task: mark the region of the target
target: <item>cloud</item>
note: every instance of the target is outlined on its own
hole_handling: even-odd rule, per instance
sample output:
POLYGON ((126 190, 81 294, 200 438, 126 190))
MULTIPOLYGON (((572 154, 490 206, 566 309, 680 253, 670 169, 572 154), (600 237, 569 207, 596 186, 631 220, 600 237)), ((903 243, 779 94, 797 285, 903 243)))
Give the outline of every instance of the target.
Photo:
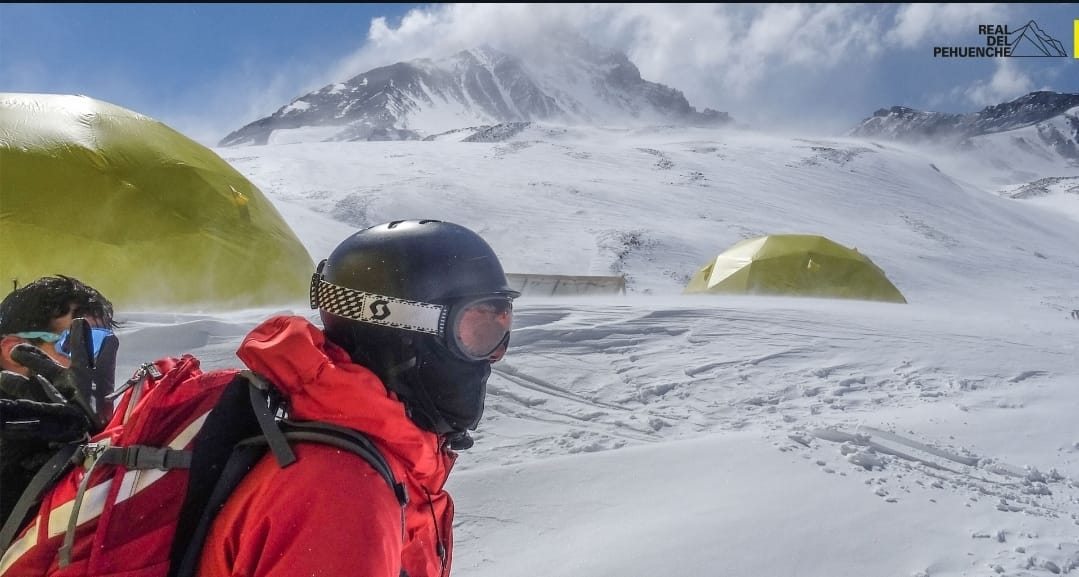
POLYGON ((969 38, 975 35, 978 24, 1005 24, 1012 15, 1013 8, 1004 4, 906 4, 899 8, 895 18, 895 25, 888 30, 885 39, 888 43, 903 48, 913 48, 928 43, 938 43, 945 40, 961 38, 969 38))
POLYGON ((760 99, 759 90, 794 90, 819 82, 823 74, 845 71, 845 82, 853 82, 851 71, 864 70, 885 47, 882 39, 893 22, 896 10, 891 7, 847 5, 766 4, 750 5, 690 4, 668 5, 644 4, 482 4, 445 4, 412 9, 395 28, 382 18, 371 21, 367 44, 335 65, 328 81, 342 81, 373 68, 411 59, 443 57, 483 43, 534 58, 550 50, 552 39, 571 31, 593 43, 624 52, 638 67, 645 79, 680 89, 694 106, 727 109, 755 105, 760 99))
POLYGON ((966 66, 961 74, 909 77, 910 72, 932 65, 928 51, 933 44, 976 40, 976 24, 1011 22, 1018 8, 1004 4, 860 4, 693 4, 670 5, 644 4, 439 4, 412 9, 395 24, 380 17, 371 21, 364 45, 334 64, 322 77, 321 85, 344 81, 371 69, 417 58, 439 59, 484 44, 533 60, 553 57, 557 37, 573 35, 626 54, 646 79, 681 90, 693 107, 719 109, 757 126, 809 121, 822 125, 850 123, 853 117, 900 100, 910 102, 915 84, 921 94, 952 94, 954 99, 985 100, 996 94, 1010 94, 1030 83, 1019 72, 1001 67, 990 81, 975 85, 964 93, 954 93, 950 87, 972 80, 975 67, 966 66), (813 119, 798 111, 812 109, 813 119), (894 75, 896 70, 902 70, 907 78, 894 75))
POLYGON ((1020 70, 1009 58, 996 59, 996 69, 990 80, 976 82, 962 92, 963 98, 974 105, 982 107, 1012 100, 1032 91, 1035 84, 1031 77, 1020 70))

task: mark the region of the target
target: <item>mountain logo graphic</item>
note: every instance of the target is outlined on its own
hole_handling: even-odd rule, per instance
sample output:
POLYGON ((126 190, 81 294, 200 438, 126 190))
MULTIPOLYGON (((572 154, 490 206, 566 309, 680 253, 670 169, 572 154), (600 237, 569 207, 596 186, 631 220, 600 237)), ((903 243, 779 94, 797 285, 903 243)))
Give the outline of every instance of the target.
MULTIPOLYGON (((1033 19, 1023 25, 1015 30, 1006 25, 991 25, 981 24, 977 26, 977 34, 983 38, 984 45, 933 46, 933 58, 1001 58, 1068 57, 1062 43, 1045 32, 1033 19)), ((1079 20, 1076 20, 1076 42, 1079 47, 1079 20)))
POLYGON ((1011 32, 1009 36, 1009 44, 1011 48, 1009 56, 1014 57, 1068 57, 1063 44, 1042 30, 1035 21, 1030 20, 1027 24, 1011 32))

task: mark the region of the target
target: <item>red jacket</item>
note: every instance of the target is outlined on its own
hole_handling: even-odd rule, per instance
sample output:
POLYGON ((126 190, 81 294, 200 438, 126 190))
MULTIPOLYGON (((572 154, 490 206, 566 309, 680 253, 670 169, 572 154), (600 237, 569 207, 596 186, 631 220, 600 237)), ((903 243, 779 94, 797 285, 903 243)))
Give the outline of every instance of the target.
POLYGON ((440 447, 440 437, 417 427, 406 415, 404 407, 371 371, 351 362, 345 351, 326 340, 322 332, 304 318, 279 316, 265 321, 244 339, 237 354, 248 367, 268 378, 289 398, 290 417, 334 423, 362 431, 379 447, 399 482, 407 484, 409 501, 402 530, 401 510, 391 490, 365 460, 332 447, 309 443, 297 446, 297 462, 282 470, 269 454, 247 476, 226 503, 212 527, 203 552, 199 574, 218 577, 340 576, 399 577, 402 568, 409 577, 439 577, 448 575, 451 558, 453 503, 443 488, 456 454, 440 447))

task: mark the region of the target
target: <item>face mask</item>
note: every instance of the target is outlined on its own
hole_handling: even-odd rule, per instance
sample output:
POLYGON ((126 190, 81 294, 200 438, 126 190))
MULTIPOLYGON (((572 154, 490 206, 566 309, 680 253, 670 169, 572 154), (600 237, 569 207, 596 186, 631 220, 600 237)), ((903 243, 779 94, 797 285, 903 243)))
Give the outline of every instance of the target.
POLYGON ((482 417, 486 393, 486 384, 491 372, 491 364, 487 361, 463 361, 433 339, 422 338, 416 340, 417 366, 406 378, 412 397, 410 404, 414 420, 420 427, 440 434, 459 433, 475 429, 482 417))

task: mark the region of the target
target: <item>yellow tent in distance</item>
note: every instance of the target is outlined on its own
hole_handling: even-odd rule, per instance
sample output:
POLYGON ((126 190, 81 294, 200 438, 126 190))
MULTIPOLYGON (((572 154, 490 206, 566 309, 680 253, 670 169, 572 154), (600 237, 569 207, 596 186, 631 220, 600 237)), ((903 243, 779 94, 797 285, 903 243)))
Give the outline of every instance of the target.
POLYGON ((684 289, 684 294, 752 294, 854 299, 906 303, 906 299, 870 259, 856 250, 845 247, 821 236, 811 235, 772 235, 741 241, 716 257, 697 272, 684 289))
POLYGON ((84 96, 40 94, 0 93, 0 297, 42 276, 60 274, 76 277, 98 289, 120 308, 218 309, 304 302, 314 265, 309 254, 271 202, 246 178, 208 148, 153 119, 124 108, 84 96))

